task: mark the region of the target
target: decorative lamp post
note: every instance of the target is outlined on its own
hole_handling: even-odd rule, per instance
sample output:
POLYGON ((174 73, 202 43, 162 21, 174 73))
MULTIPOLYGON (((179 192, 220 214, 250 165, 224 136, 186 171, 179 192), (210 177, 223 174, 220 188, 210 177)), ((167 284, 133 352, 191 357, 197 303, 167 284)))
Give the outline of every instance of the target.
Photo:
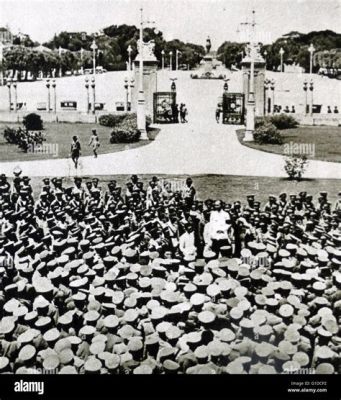
POLYGON ((224 82, 223 89, 225 94, 226 93, 228 92, 228 83, 229 79, 225 79, 224 82))
POLYGON ((143 52, 144 48, 143 35, 144 25, 150 23, 155 23, 152 21, 143 21, 143 8, 141 8, 140 11, 141 12, 140 17, 139 42, 139 86, 138 91, 137 114, 137 125, 140 132, 141 136, 140 135, 141 140, 148 140, 148 137, 146 129, 145 99, 143 83, 143 75, 144 69, 143 65, 144 63, 143 56, 144 58, 143 52))
POLYGON ((81 73, 83 76, 84 72, 83 61, 84 50, 82 47, 80 51, 81 59, 81 73))
POLYGON ((93 92, 93 100, 92 109, 92 113, 95 114, 96 106, 95 108, 96 96, 96 89, 95 91, 96 85, 95 78, 94 75, 91 79, 91 85, 93 92))
POLYGON ((128 55, 128 70, 131 71, 132 69, 131 57, 132 49, 131 45, 129 45, 127 49, 128 55))
POLYGON ((304 114, 307 115, 307 110, 308 98, 307 100, 308 92, 308 82, 305 80, 303 83, 303 89, 305 93, 304 111, 304 114))
POLYGON ((93 75, 97 74, 96 73, 96 51, 98 48, 97 44, 96 43, 94 39, 90 47, 93 52, 93 75))
POLYGON ((172 81, 171 86, 171 90, 174 94, 176 91, 176 85, 175 80, 176 82, 177 78, 170 78, 171 82, 172 81))
POLYGON ((12 80, 13 79, 9 78, 7 80, 7 86, 9 90, 9 110, 11 113, 11 107, 12 99, 11 92, 12 80))
POLYGON ((17 112, 18 110, 17 93, 17 80, 15 79, 13 79, 14 96, 14 111, 17 112))
POLYGON ((280 56, 280 69, 281 71, 279 72, 283 72, 283 56, 285 52, 283 48, 281 47, 279 52, 280 56))
POLYGON ((62 48, 60 45, 58 49, 59 59, 59 77, 62 77, 62 63, 61 58, 62 52, 62 48))
POLYGON ((274 114, 275 108, 275 82, 273 79, 270 84, 270 87, 272 95, 272 99, 271 114, 274 114))
POLYGON ((163 50, 161 51, 162 59, 162 70, 164 70, 164 64, 165 58, 164 60, 165 55, 165 51, 163 50))
POLYGON ((88 114, 90 110, 90 103, 89 86, 89 80, 87 76, 85 79, 85 86, 87 94, 87 105, 86 103, 87 108, 86 109, 88 114))
POLYGON ((1 41, 0 43, 0 83, 3 87, 4 83, 4 78, 3 61, 3 51, 4 47, 1 41))
POLYGON ((54 113, 56 114, 57 109, 57 105, 56 90, 56 82, 54 78, 52 81, 53 94, 54 100, 54 113))
POLYGON ((181 53, 181 51, 177 49, 176 52, 176 72, 179 68, 179 56, 181 53))
POLYGON ((47 79, 46 81, 47 93, 48 91, 47 96, 47 110, 49 114, 50 112, 50 85, 51 87, 50 83, 50 79, 47 79))
POLYGON ((311 92, 311 97, 310 112, 310 116, 313 116, 313 99, 314 83, 312 79, 310 82, 309 88, 311 92))
POLYGON ((173 53, 171 50, 169 53, 170 59, 170 63, 169 68, 170 72, 173 68, 172 67, 172 57, 173 53))
POLYGON ((266 68, 267 62, 267 58, 268 52, 265 50, 263 54, 264 55, 265 65, 265 70, 266 68))
POLYGON ((135 81, 133 77, 130 78, 129 87, 129 95, 128 100, 130 105, 130 109, 131 109, 132 95, 132 90, 134 87, 134 85, 135 81))
POLYGON ((128 113, 128 109, 129 95, 129 82, 127 77, 125 77, 124 82, 124 87, 126 91, 126 106, 125 108, 128 113))
POLYGON ((254 141, 255 119, 255 114, 256 110, 255 103, 254 88, 255 59, 256 45, 254 41, 255 35, 254 29, 256 24, 255 21, 255 12, 253 9, 252 14, 253 16, 251 26, 249 51, 250 59, 250 69, 249 92, 247 101, 246 112, 247 110, 246 117, 246 126, 245 135, 243 141, 247 142, 254 141))
POLYGON ((313 54, 315 50, 314 46, 312 45, 314 44, 310 44, 309 48, 308 49, 308 50, 310 54, 310 75, 312 75, 313 59, 313 54))
POLYGON ((269 111, 268 106, 268 92, 270 88, 271 82, 271 80, 269 79, 265 79, 264 84, 265 101, 264 106, 264 113, 266 116, 269 111))

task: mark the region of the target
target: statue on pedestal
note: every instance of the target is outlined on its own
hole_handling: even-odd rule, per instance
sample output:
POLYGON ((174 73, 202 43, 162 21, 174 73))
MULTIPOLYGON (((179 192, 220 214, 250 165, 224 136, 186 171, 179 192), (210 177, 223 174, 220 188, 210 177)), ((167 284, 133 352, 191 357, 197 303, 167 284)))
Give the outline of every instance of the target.
MULTIPOLYGON (((156 41, 152 40, 148 42, 143 42, 143 60, 146 61, 157 61, 157 60, 154 53, 155 46, 155 42, 156 41)), ((138 53, 135 60, 139 60, 140 55, 138 53)), ((140 40, 138 40, 138 51, 140 48, 140 40)))
POLYGON ((210 51, 212 46, 211 43, 210 37, 208 37, 206 43, 206 49, 208 55, 210 51))

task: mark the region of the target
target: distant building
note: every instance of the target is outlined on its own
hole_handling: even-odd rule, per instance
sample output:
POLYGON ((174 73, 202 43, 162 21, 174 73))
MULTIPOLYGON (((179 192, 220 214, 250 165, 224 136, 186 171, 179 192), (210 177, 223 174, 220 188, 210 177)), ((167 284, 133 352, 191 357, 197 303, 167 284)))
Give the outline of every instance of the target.
POLYGON ((20 32, 16 35, 14 36, 20 40, 20 42, 26 42, 24 41, 29 40, 29 35, 21 32, 20 32))
POLYGON ((82 38, 84 40, 83 38, 86 38, 87 34, 84 30, 83 32, 68 32, 69 37, 70 39, 73 38, 78 37, 80 34, 82 38))
POLYGON ((52 52, 52 50, 47 47, 43 46, 44 45, 40 45, 36 47, 34 47, 35 52, 36 51, 41 52, 52 52))
POLYGON ((4 45, 12 45, 13 43, 13 36, 9 29, 4 27, 0 27, 0 43, 4 45))
POLYGON ((317 51, 314 55, 314 65, 319 65, 321 69, 322 68, 335 68, 340 69, 341 67, 341 51, 340 47, 335 49, 321 51, 317 51))

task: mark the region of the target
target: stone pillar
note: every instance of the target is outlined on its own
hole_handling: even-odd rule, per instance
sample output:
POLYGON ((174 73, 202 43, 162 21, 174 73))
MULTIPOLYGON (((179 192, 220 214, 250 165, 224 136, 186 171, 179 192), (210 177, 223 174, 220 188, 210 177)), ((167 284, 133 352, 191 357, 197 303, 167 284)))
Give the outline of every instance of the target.
MULTIPOLYGON (((256 116, 264 116, 265 98, 264 88, 265 72, 265 61, 260 54, 257 54, 254 68, 255 72, 254 81, 254 86, 255 94, 254 92, 255 102, 255 108, 256 116)), ((251 62, 249 56, 246 56, 242 62, 243 84, 243 91, 245 98, 246 104, 249 97, 250 78, 250 74, 251 62)))
MULTIPOLYGON (((157 93, 157 61, 143 61, 143 84, 145 100, 146 108, 146 114, 152 116, 153 114, 153 96, 156 91, 157 93)), ((136 113, 139 82, 139 61, 135 60, 134 63, 134 78, 135 82, 134 87, 132 91, 131 106, 132 111, 136 113)))
MULTIPOLYGON (((154 54, 154 49, 155 45, 153 41, 143 44, 143 87, 144 91, 145 105, 146 115, 153 116, 153 101, 154 93, 157 92, 157 72, 158 62, 154 54)), ((140 55, 138 54, 135 59, 133 64, 134 68, 133 70, 135 83, 132 91, 131 98, 131 111, 136 112, 137 108, 137 104, 139 88, 140 70, 140 55)))

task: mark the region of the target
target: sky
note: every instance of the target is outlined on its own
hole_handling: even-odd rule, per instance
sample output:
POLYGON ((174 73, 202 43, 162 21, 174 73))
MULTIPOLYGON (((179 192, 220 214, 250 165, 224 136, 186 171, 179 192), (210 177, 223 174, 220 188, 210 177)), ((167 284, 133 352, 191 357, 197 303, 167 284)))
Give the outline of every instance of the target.
POLYGON ((210 36, 214 50, 225 40, 243 40, 247 34, 246 29, 247 25, 239 25, 244 22, 251 22, 251 11, 255 9, 256 23, 256 33, 260 42, 268 43, 291 31, 297 31, 305 33, 314 30, 330 29, 340 33, 341 9, 341 0, 0 0, 0 26, 8 26, 15 34, 19 31, 29 34, 32 39, 42 43, 52 38, 54 34, 63 31, 85 31, 91 33, 110 25, 118 25, 123 24, 138 25, 140 18, 140 7, 144 8, 144 20, 154 20, 158 29, 162 31, 167 40, 177 38, 181 40, 205 45, 206 37, 210 36))

